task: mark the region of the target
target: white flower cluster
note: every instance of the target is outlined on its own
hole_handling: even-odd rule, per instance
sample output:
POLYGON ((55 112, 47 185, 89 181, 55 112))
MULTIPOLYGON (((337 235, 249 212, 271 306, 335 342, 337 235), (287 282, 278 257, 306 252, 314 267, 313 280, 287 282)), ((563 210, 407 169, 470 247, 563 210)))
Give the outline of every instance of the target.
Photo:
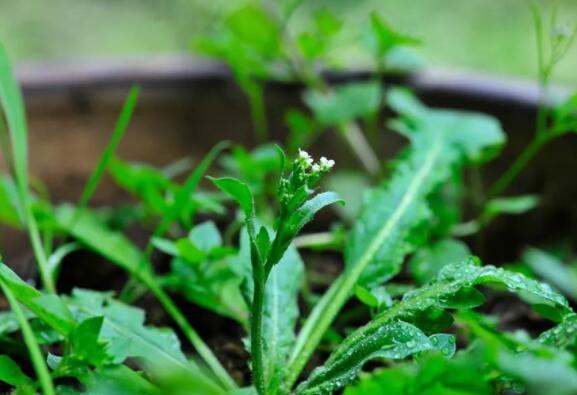
POLYGON ((298 157, 297 161, 301 166, 305 170, 311 169, 312 173, 322 173, 327 172, 334 167, 335 161, 331 159, 327 159, 325 156, 321 157, 318 163, 314 163, 314 160, 309 153, 303 150, 299 149, 298 157))

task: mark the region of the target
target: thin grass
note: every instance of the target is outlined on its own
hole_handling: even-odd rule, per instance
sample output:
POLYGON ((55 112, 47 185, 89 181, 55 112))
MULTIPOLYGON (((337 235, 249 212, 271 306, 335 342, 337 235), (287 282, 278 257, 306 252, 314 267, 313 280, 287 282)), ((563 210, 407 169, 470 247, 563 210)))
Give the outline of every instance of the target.
POLYGON ((38 269, 44 286, 49 293, 56 293, 55 284, 49 273, 46 255, 33 211, 32 202, 29 191, 28 160, 28 135, 26 119, 22 94, 13 74, 11 66, 3 46, 0 43, 0 101, 4 114, 9 138, 1 139, 5 151, 11 151, 11 167, 16 183, 21 207, 36 260, 38 269), (4 146, 9 142, 9 147, 4 146))
POLYGON ((131 120, 137 103, 140 89, 136 86, 131 88, 123 106, 111 137, 100 158, 98 163, 91 174, 83 190, 78 206, 79 215, 87 206, 98 186, 105 172, 108 165, 123 137, 131 120))
MULTIPOLYGON (((44 395, 54 395, 56 394, 50 373, 46 364, 44 356, 32 329, 23 311, 11 290, 1 279, 0 282, 0 287, 5 295, 10 305, 11 309, 14 313, 20 327, 24 342, 29 352, 32 364, 36 373, 44 395)), ((4 265, 3 264, 0 260, 0 265, 4 265)))

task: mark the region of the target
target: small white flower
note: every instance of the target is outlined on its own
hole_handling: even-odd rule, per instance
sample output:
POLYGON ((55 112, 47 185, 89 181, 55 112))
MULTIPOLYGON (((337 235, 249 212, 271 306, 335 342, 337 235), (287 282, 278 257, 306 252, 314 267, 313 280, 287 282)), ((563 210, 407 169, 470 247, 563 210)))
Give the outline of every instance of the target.
POLYGON ((313 164, 313 159, 308 152, 307 152, 303 150, 299 149, 299 159, 304 166, 309 167, 313 164))
POLYGON ((319 173, 321 170, 321 166, 318 164, 313 164, 312 167, 312 172, 315 173, 319 173))
POLYGON ((319 163, 320 161, 320 166, 323 171, 327 171, 334 167, 335 163, 335 161, 331 159, 332 160, 330 160, 325 157, 321 157, 319 163))

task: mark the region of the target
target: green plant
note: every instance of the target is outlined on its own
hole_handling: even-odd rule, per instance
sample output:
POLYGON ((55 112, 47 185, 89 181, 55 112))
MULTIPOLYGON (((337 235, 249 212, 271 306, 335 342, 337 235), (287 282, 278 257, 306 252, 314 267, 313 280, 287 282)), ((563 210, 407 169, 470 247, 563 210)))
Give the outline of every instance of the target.
MULTIPOLYGON (((577 391, 577 319, 570 303, 550 283, 574 300, 575 271, 546 253, 530 248, 521 259, 527 263, 502 267, 484 265, 457 236, 478 232, 500 214, 520 214, 537 205, 535 196, 474 201, 482 211, 478 220, 462 224, 463 207, 468 204, 464 174, 497 157, 506 140, 498 120, 483 114, 426 107, 408 89, 381 86, 380 75, 389 68, 394 50, 417 40, 394 31, 374 13, 367 35, 377 79, 332 86, 315 67, 329 58, 329 48, 342 23, 326 10, 313 15, 313 27, 292 37, 284 27, 299 1, 287 4, 280 15, 253 4, 239 9, 226 22, 228 29, 223 36, 203 41, 202 47, 229 61, 249 99, 259 136, 264 140, 263 81, 280 60, 290 75, 306 83, 303 99, 311 114, 291 110, 288 117, 293 131, 287 144, 290 161, 280 147, 270 143, 249 151, 225 142, 214 147, 194 168, 182 160, 161 169, 123 161, 114 155, 136 106, 136 87, 129 94, 110 141, 88 181, 78 204, 52 204, 39 187, 31 188, 27 166, 27 134, 23 102, 4 52, 0 52, 0 95, 5 123, 1 143, 12 173, 0 182, 0 219, 6 224, 28 230, 43 287, 36 287, 0 262, 0 286, 12 310, 0 312, 0 379, 18 394, 119 394, 300 395, 327 394, 343 390, 345 394, 472 394, 515 393, 569 395, 577 391), (181 298, 221 317, 226 326, 241 329, 247 336, 243 344, 249 353, 250 380, 231 370, 194 328, 205 317, 187 317, 181 298), (57 292, 64 258, 80 264, 73 254, 78 250, 90 251, 125 271, 129 278, 120 293, 75 288, 69 293, 57 292), (334 161, 322 157, 317 161, 298 146, 310 144, 322 129, 335 128, 371 175, 337 173, 334 161), (380 161, 366 149, 385 108, 395 114, 386 125, 406 140, 404 148, 390 161, 380 161), (90 208, 88 203, 106 170, 138 202, 128 208, 90 208), (504 290, 518 297, 506 305, 518 316, 529 306, 533 313, 523 315, 551 328, 543 331, 504 322, 484 300, 499 297, 504 290), (139 304, 150 293, 161 307, 148 310, 171 318, 175 329, 149 326, 139 304), (309 223, 323 209, 323 216, 332 208, 344 220, 328 232, 309 233, 309 223), (317 269, 324 259, 336 256, 345 266, 337 275, 317 269), (124 231, 131 226, 143 227, 150 234, 140 248, 124 231), (214 187, 208 190, 201 180, 209 170, 217 172, 218 163, 226 176, 209 178, 214 187), (322 192, 332 184, 351 196, 347 205, 336 192, 322 192), (167 258, 169 265, 162 268, 154 259, 167 258), (179 336, 191 344, 181 347, 179 336), (535 272, 548 282, 536 281, 535 272), (231 202, 240 207, 230 212, 231 202)), ((561 131, 574 127, 574 100, 545 113, 561 131)), ((566 50, 566 37, 557 43, 555 59, 566 50)), ((543 70, 553 70, 553 60, 543 70)))

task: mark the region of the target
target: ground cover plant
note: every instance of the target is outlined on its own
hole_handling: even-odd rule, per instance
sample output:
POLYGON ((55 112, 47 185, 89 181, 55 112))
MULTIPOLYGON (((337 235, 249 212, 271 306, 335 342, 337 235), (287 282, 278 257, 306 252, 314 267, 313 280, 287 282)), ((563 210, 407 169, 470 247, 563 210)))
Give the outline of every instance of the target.
POLYGON ((558 27, 556 15, 546 19, 534 8, 538 47, 539 78, 544 94, 536 125, 535 139, 495 184, 485 189, 474 184, 484 164, 497 157, 507 138, 497 119, 484 114, 432 108, 420 102, 407 88, 382 86, 382 75, 407 62, 407 48, 420 44, 418 39, 395 31, 376 13, 371 15, 360 40, 374 63, 373 78, 331 85, 322 71, 331 65, 332 41, 343 23, 326 10, 315 15, 310 29, 291 33, 284 27, 298 3, 293 2, 277 9, 248 5, 234 11, 212 35, 194 41, 194 49, 227 62, 248 100, 258 147, 250 151, 227 141, 217 145, 193 168, 180 162, 161 169, 122 160, 115 153, 138 101, 139 88, 130 90, 110 140, 76 204, 51 202, 40 184, 29 175, 26 119, 23 100, 5 52, 0 50, 0 100, 3 109, 2 138, 3 157, 9 170, 0 184, 0 220, 29 234, 38 276, 21 279, 6 262, 0 265, 0 285, 8 308, 0 314, 0 380, 15 394, 333 394, 477 394, 516 393, 566 395, 577 393, 577 317, 572 308, 575 297, 575 266, 562 263, 572 253, 529 248, 516 265, 486 264, 459 238, 480 235, 498 215, 520 215, 539 206, 537 196, 505 196, 508 187, 547 142, 575 132, 577 124, 577 96, 552 106, 545 93, 554 68, 569 49, 577 31, 558 27), (290 110, 286 118, 290 133, 286 141, 273 144, 268 139, 265 80, 296 80, 304 85, 303 108, 290 110), (81 251, 97 255, 128 273, 128 280, 117 289, 101 283, 98 289, 73 288, 62 293, 62 276, 71 263, 83 267, 81 251), (233 342, 246 349, 240 369, 218 355, 196 329, 206 317, 220 317, 237 337, 233 342), (327 134, 345 144, 362 169, 352 173, 340 173, 338 160, 311 156, 315 140, 327 134), (131 207, 92 208, 89 203, 105 172, 109 172, 118 185, 136 198, 131 207), (385 162, 375 150, 384 133, 399 133, 407 142, 396 156, 385 162), (502 298, 516 315, 527 314, 526 326, 507 325, 491 306, 502 298), (170 327, 151 326, 140 302, 148 297, 170 320, 170 327), (147 230, 147 239, 139 244, 128 236, 133 225, 147 230), (203 314, 187 315, 183 301, 197 305, 203 314), (322 223, 323 231, 312 231, 314 223, 322 223))

